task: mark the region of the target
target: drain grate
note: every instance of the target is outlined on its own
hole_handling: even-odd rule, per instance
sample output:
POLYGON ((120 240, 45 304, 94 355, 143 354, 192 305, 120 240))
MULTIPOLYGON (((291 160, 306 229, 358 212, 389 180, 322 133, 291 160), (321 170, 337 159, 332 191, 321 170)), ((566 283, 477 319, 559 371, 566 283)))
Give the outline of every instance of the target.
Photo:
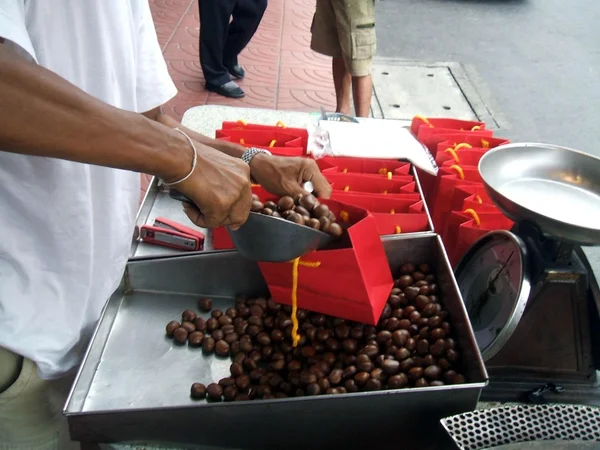
POLYGON ((519 406, 485 409, 446 418, 441 420, 443 426, 461 450, 479 450, 513 443, 550 440, 577 441, 600 441, 600 409, 592 407, 575 405, 525 405, 519 406))

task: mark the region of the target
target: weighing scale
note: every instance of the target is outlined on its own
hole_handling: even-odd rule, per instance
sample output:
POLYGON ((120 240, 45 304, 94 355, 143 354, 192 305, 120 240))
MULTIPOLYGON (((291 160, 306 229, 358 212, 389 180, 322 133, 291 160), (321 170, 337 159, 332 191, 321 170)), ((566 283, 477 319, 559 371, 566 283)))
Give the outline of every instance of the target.
POLYGON ((455 273, 490 379, 490 385, 483 390, 482 401, 524 401, 536 403, 555 402, 600 405, 600 322, 599 318, 600 300, 590 287, 594 280, 580 246, 600 244, 600 159, 571 149, 543 144, 508 144, 494 149, 484 155, 478 166, 488 195, 503 213, 516 223, 512 231, 493 231, 475 243, 457 265, 455 273))

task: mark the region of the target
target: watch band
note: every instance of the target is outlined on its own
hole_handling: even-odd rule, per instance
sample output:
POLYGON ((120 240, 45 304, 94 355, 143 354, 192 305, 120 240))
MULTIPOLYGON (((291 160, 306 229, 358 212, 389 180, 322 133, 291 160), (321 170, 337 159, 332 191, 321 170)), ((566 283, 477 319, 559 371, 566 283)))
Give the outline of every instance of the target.
POLYGON ((253 148, 249 148, 242 154, 241 159, 249 165, 251 161, 256 155, 261 153, 269 155, 273 155, 269 151, 262 149, 255 148, 251 147, 253 148))

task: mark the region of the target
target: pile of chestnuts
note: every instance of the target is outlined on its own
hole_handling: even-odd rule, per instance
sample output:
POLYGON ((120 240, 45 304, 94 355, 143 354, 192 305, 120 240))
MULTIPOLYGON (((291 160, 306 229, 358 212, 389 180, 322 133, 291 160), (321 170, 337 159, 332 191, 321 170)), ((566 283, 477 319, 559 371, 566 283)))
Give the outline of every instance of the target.
POLYGON ((291 307, 278 304, 271 299, 238 297, 234 306, 223 312, 212 308, 212 301, 206 298, 200 299, 198 305, 201 312, 210 314, 209 318, 201 317, 191 310, 183 311, 182 322, 172 321, 167 325, 166 332, 176 343, 198 348, 206 354, 214 353, 220 357, 231 358, 230 376, 211 384, 194 383, 191 388, 191 398, 215 401, 240 401, 411 388, 466 383, 466 378, 461 373, 461 359, 457 343, 453 338, 448 312, 443 308, 435 278, 429 265, 404 264, 401 268, 377 326, 366 325, 299 309, 297 313, 301 338, 297 347, 293 347, 291 336, 292 330, 291 307))
POLYGON ((326 204, 321 204, 313 194, 305 195, 300 194, 294 197, 286 196, 280 198, 277 202, 269 201, 262 203, 257 195, 253 193, 253 199, 251 209, 252 212, 259 212, 266 215, 278 217, 325 232, 336 238, 340 238, 344 232, 344 228, 338 223, 335 215, 326 204))

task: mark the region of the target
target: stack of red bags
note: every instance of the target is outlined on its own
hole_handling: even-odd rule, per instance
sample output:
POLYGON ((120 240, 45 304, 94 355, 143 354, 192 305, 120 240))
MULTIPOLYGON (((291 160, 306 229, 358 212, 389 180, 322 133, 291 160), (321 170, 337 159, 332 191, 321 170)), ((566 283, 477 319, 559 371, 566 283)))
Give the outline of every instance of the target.
MULTIPOLYGON (((411 172, 412 168, 411 164, 394 160, 383 160, 356 158, 325 157, 317 160, 319 167, 334 189, 332 199, 365 209, 374 217, 378 235, 386 235, 427 231, 431 230, 425 205, 415 178, 411 172)), ((308 157, 307 152, 308 131, 304 129, 291 128, 279 123, 274 126, 257 125, 239 122, 223 122, 221 129, 216 131, 216 139, 238 142, 248 147, 264 148, 280 156, 295 156, 308 157)), ((213 246, 215 250, 234 249, 233 243, 224 227, 213 230, 213 246)))
MULTIPOLYGON (((315 251, 303 256, 295 267, 293 262, 275 263, 258 263, 274 301, 289 304, 293 299, 292 290, 296 285, 295 295, 299 307, 363 323, 376 324, 393 286, 393 280, 380 235, 426 231, 431 229, 426 208, 410 164, 393 160, 376 160, 352 158, 328 158, 316 160, 322 172, 332 185, 334 191, 330 200, 321 200, 335 213, 346 232, 343 242, 331 249, 315 251)), ((281 124, 272 127, 226 121, 216 135, 218 139, 234 141, 243 145, 265 148, 277 155, 307 157, 307 130, 289 128, 281 124)), ((233 249, 233 244, 225 228, 213 229, 213 245, 215 249, 233 249)), ((274 199, 259 186, 254 186, 253 191, 263 202, 274 199)))
POLYGON ((488 232, 499 229, 510 229, 513 223, 497 209, 486 194, 478 168, 479 161, 484 154, 491 149, 510 142, 506 139, 493 136, 493 131, 487 130, 484 123, 454 119, 428 118, 416 116, 411 123, 411 131, 416 138, 427 147, 434 157, 440 169, 437 178, 418 169, 423 192, 432 218, 434 229, 442 238, 451 263, 455 265, 474 242, 488 232))

